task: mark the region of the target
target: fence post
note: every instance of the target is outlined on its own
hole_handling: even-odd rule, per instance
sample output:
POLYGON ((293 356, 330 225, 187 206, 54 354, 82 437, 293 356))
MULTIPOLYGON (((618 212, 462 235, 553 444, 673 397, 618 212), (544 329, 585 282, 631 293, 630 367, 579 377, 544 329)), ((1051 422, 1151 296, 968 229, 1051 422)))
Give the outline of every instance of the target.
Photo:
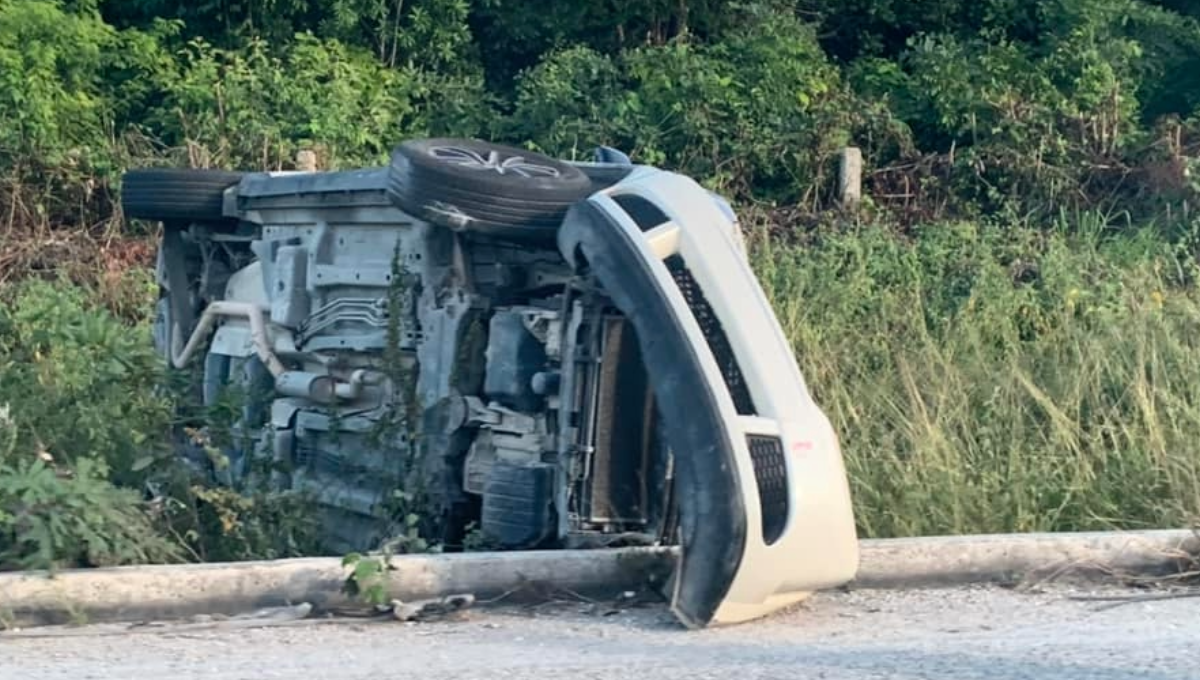
POLYGON ((840 154, 838 199, 843 208, 854 209, 859 205, 862 197, 862 186, 863 156, 861 150, 856 147, 845 147, 840 154))

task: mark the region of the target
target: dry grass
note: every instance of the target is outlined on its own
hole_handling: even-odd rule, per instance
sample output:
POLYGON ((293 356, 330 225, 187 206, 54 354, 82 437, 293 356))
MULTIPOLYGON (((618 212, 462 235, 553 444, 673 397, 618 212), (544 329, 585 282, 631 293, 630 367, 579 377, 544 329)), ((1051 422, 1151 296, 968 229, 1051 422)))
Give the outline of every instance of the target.
POLYGON ((63 229, 38 229, 15 235, 7 233, 0 242, 0 286, 13 281, 34 277, 69 282, 91 291, 97 301, 122 319, 132 320, 142 318, 149 311, 145 308, 149 293, 146 287, 153 266, 156 249, 155 240, 147 236, 130 237, 111 231, 96 233, 63 229))
MULTIPOLYGON (((157 234, 148 224, 128 225, 122 216, 117 198, 118 175, 103 175, 68 164, 54 168, 13 167, 0 180, 0 286, 27 277, 68 281, 92 291, 104 305, 125 319, 141 318, 146 312, 145 270, 154 265, 157 234)), ((122 164, 137 164, 142 159, 157 165, 178 155, 145 137, 131 134, 114 143, 108 153, 122 164)))

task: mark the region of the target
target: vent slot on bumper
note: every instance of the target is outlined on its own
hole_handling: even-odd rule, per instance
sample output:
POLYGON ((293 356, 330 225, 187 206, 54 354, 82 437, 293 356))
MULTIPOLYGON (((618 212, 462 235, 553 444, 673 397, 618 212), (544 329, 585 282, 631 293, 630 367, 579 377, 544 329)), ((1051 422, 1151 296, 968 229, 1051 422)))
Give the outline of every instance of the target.
POLYGON ((763 540, 767 545, 771 545, 779 539, 785 529, 789 512, 789 505, 787 471, 783 445, 779 437, 756 435, 747 435, 747 442, 753 465, 760 500, 763 540))
POLYGON ((690 310, 698 323, 713 354, 720 368, 723 379, 739 415, 756 415, 756 410, 744 377, 723 327, 702 290, 686 265, 682 257, 676 255, 666 259, 665 264, 686 301, 690 310))

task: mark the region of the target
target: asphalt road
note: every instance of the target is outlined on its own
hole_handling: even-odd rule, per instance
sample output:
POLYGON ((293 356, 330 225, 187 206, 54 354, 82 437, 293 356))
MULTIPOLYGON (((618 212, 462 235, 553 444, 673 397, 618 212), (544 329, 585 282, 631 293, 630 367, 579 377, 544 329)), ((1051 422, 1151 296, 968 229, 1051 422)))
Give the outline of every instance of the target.
POLYGON ((458 620, 420 623, 313 623, 249 630, 194 630, 166 627, 154 633, 112 635, 104 626, 72 630, 64 637, 25 638, 0 635, 0 680, 154 679, 159 680, 325 680, 545 678, 635 680, 705 679, 746 680, 761 678, 899 679, 903 678, 1092 680, 1200 678, 1200 597, 1119 604, 1074 599, 1081 597, 1138 595, 1131 591, 1084 591, 1056 588, 1036 594, 999 589, 823 594, 794 610, 763 621, 730 628, 692 632, 681 631, 662 607, 650 606, 616 612, 605 606, 568 603, 531 608, 510 608, 473 611, 458 620))

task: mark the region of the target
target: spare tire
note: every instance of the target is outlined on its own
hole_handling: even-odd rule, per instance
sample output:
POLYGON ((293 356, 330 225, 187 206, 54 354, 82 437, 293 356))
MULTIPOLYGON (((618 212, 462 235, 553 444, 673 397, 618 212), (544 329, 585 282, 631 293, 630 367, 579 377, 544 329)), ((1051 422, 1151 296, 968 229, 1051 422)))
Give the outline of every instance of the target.
POLYGON ((469 139, 438 138, 407 141, 393 151, 387 187, 390 200, 402 210, 429 222, 457 230, 516 240, 552 240, 568 207, 593 192, 593 184, 587 175, 577 167, 541 154, 517 148, 469 139))
POLYGON ((244 173, 219 170, 162 168, 133 169, 123 175, 121 201, 125 217, 166 222, 222 222, 231 220, 223 215, 224 191, 241 181, 244 173))

